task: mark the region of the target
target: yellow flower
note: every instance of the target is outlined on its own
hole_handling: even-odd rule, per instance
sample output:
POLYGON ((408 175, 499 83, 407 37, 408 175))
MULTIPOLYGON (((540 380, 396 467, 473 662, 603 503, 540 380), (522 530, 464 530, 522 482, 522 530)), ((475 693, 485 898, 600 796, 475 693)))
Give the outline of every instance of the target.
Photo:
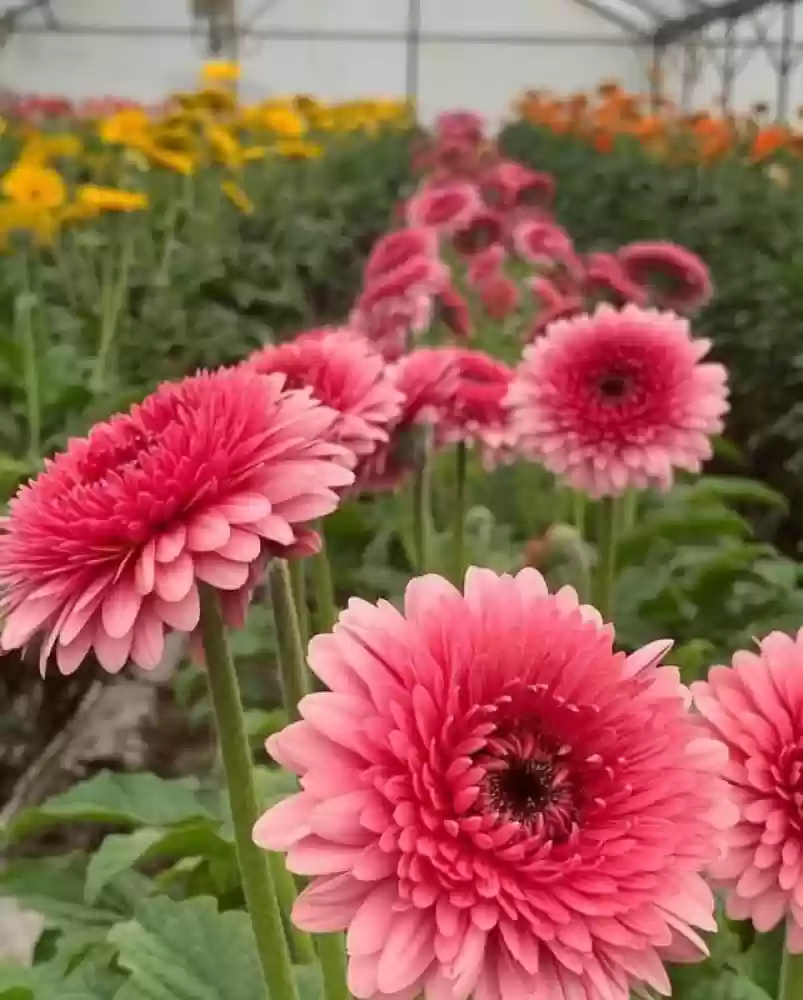
POLYGON ((221 190, 231 202, 242 212, 247 215, 252 215, 255 210, 255 206, 245 191, 232 181, 228 180, 224 180, 221 184, 221 190))
POLYGON ((197 152, 198 148, 197 139, 186 123, 178 124, 162 125, 153 130, 150 138, 152 143, 164 149, 178 152, 191 153, 197 152))
POLYGON ((206 127, 206 136, 215 159, 219 162, 229 167, 238 167, 243 163, 242 150, 239 142, 227 129, 220 125, 209 122, 206 127))
POLYGON ((70 203, 63 206, 58 213, 58 220, 63 225, 67 225, 72 223, 85 221, 97 218, 101 215, 101 211, 98 206, 85 202, 80 201, 70 203))
POLYGON ((79 155, 82 149, 82 142, 77 136, 67 133, 51 134, 42 134, 31 137, 21 150, 20 161, 30 164, 44 165, 51 159, 61 157, 73 158, 79 155))
POLYGON ((194 173, 197 164, 195 156, 186 152, 168 149, 151 142, 144 145, 141 150, 151 163, 188 176, 194 173))
POLYGON ((202 69, 201 74, 202 80, 207 84, 234 83, 239 80, 241 73, 239 64, 229 61, 217 60, 213 60, 205 63, 202 69))
POLYGON ((208 87, 198 91, 195 95, 195 107, 215 112, 232 112, 236 107, 236 100, 234 96, 231 92, 220 87, 208 87))
POLYGON ((144 209, 148 206, 148 196, 143 193, 93 185, 83 185, 78 190, 78 203, 96 207, 102 211, 119 211, 126 212, 144 209))
POLYGON ((320 157, 323 153, 323 148, 320 144, 308 141, 302 138, 289 138, 279 140, 276 145, 277 152, 283 157, 295 159, 311 159, 320 157))
POLYGON ((261 146, 251 146, 242 149, 242 158, 244 162, 251 162, 261 160, 265 158, 268 152, 267 147, 261 146))
POLYGON ((53 209, 62 205, 66 197, 66 188, 63 180, 56 170, 34 164, 19 162, 5 174, 2 181, 2 190, 7 197, 18 204, 40 209, 53 209))
POLYGON ((297 138, 304 135, 307 130, 307 126, 302 116, 290 107, 273 106, 264 108, 261 124, 264 128, 281 136, 297 138))
POLYGON ((137 144, 147 135, 151 124, 148 115, 144 110, 136 108, 122 110, 113 114, 101 122, 98 130, 100 136, 104 142, 128 145, 137 144))
POLYGON ((30 233, 36 244, 42 246, 51 244, 58 230, 58 217, 52 212, 38 206, 23 204, 11 201, 0 203, 0 249, 8 249, 11 235, 17 232, 26 232, 30 233))

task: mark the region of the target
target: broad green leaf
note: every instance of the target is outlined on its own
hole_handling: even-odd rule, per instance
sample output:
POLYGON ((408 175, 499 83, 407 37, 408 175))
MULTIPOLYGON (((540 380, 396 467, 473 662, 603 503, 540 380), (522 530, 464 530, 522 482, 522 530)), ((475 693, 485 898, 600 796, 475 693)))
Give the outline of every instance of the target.
POLYGON ((216 901, 208 896, 182 902, 156 897, 142 905, 135 920, 118 925, 110 931, 109 940, 119 948, 118 963, 131 974, 129 981, 118 994, 116 1000, 264 1000, 264 984, 249 919, 244 911, 218 912, 216 901))
POLYGON ((87 903, 94 902, 103 889, 120 874, 138 864, 163 859, 188 859, 196 857, 216 858, 223 857, 228 859, 232 852, 231 843, 219 832, 220 822, 192 821, 168 830, 145 828, 125 834, 114 834, 107 837, 90 860, 87 869, 85 891, 87 903))
POLYGON ((712 509, 692 509, 670 510, 665 513, 652 515, 622 538, 617 549, 617 557, 621 566, 642 560, 649 546, 657 541, 678 545, 698 542, 707 543, 724 538, 747 539, 750 533, 750 526, 741 516, 723 507, 712 509))
POLYGON ((765 484, 749 478, 734 476, 716 476, 704 475, 691 485, 684 485, 681 489, 681 494, 685 499, 695 501, 710 499, 715 499, 731 504, 741 503, 771 507, 783 511, 788 510, 788 502, 784 496, 765 484))
POLYGON ((7 842, 15 842, 32 832, 45 827, 67 823, 92 822, 132 827, 149 826, 169 826, 193 819, 213 816, 208 803, 202 798, 198 781, 192 778, 166 780, 149 773, 124 774, 104 771, 62 793, 49 799, 40 806, 24 811, 6 827, 7 842))

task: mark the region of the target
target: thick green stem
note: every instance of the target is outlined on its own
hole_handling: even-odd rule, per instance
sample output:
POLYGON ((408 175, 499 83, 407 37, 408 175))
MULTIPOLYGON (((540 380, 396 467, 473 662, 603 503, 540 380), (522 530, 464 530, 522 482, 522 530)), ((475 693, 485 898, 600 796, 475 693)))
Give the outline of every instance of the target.
POLYGON ((349 992, 346 979, 345 944, 342 935, 337 933, 316 935, 316 943, 323 974, 324 986, 324 993, 327 1000, 349 1000, 349 992))
POLYGON ((236 849, 245 898, 266 983, 266 995, 272 1000, 299 1000, 280 911, 267 858, 252 840, 252 830, 258 814, 251 755, 245 728, 238 681, 226 640, 217 594, 211 587, 202 583, 200 625, 208 678, 234 828, 236 849))
POLYGON ((803 1000, 803 955, 798 954, 794 955, 785 950, 782 963, 780 987, 778 996, 780 1000, 803 1000))
POLYGON ((581 538, 585 538, 586 528, 586 513, 588 505, 588 501, 586 495, 578 491, 573 490, 571 496, 571 522, 578 532, 581 538))
POLYGON ((310 626, 309 611, 307 601, 306 560, 300 559, 293 559, 288 562, 296 611, 302 646, 306 650, 310 636, 310 626))
POLYGON ((617 530, 620 516, 618 498, 604 498, 598 505, 599 520, 597 532, 597 562, 593 587, 594 604, 606 622, 612 621, 614 612, 613 604, 616 567, 617 530))
POLYGON ((418 466, 415 472, 412 486, 413 520, 413 541, 415 568, 418 574, 428 573, 429 568, 432 526, 431 494, 432 490, 431 473, 431 451, 429 434, 424 439, 418 466))
POLYGON ((468 450, 465 442, 461 441, 456 444, 455 455, 455 479, 453 521, 452 581, 458 588, 462 587, 463 579, 465 572, 465 529, 468 450))
POLYGON ((282 855, 274 852, 267 853, 280 910, 284 918, 285 933, 288 939, 294 964, 310 964, 316 961, 316 950, 311 936, 293 925, 290 917, 298 892, 295 879, 287 869, 282 855))
POLYGON ((317 527, 321 540, 321 550, 309 558, 314 607, 315 611, 314 618, 315 634, 326 633, 331 631, 338 617, 331 566, 328 555, 324 527, 320 522, 317 527))
POLYGON ((290 573, 286 560, 274 559, 270 567, 269 578, 270 593, 277 638, 280 672, 284 705, 289 721, 295 721, 299 719, 298 705, 309 689, 304 647, 301 638, 290 573))
POLYGON ((117 330, 128 287, 130 266, 133 261, 134 241, 134 225, 127 220, 128 224, 123 238, 118 272, 115 276, 112 260, 107 271, 102 292, 101 330, 98 350, 91 378, 92 391, 99 392, 105 387, 108 358, 117 330))
POLYGON ((33 308, 36 300, 30 285, 27 253, 23 259, 24 289, 17 297, 15 303, 15 321, 22 349, 24 388, 25 393, 28 443, 28 457, 31 465, 37 465, 41 457, 41 404, 36 335, 33 319, 33 308))
POLYGON ((635 524, 637 519, 640 494, 637 490, 629 490, 620 498, 620 527, 623 534, 628 532, 635 524))

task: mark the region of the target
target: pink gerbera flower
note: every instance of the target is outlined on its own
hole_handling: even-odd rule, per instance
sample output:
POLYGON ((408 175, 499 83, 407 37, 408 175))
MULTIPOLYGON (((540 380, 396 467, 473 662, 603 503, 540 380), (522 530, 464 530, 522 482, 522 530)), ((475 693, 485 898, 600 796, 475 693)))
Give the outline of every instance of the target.
POLYGON ((312 932, 347 931, 349 989, 359 1000, 399 998, 506 1000, 531 996, 551 1000, 627 1000, 630 990, 670 992, 663 959, 698 959, 707 951, 695 928, 715 931, 713 896, 699 872, 718 852, 717 830, 734 819, 725 784, 715 772, 726 752, 688 711, 687 693, 675 668, 658 665, 671 643, 658 641, 628 656, 613 649, 613 630, 568 587, 551 596, 539 572, 527 568, 513 578, 471 568, 466 577, 464 596, 439 576, 425 576, 408 584, 403 614, 389 604, 352 600, 332 633, 313 639, 309 665, 331 691, 307 696, 300 704, 302 719, 268 741, 269 754, 300 777, 302 791, 269 810, 256 825, 253 838, 266 849, 286 852, 290 870, 313 878, 292 912, 295 924, 312 932))
POLYGON ((553 322, 542 337, 526 348, 508 399, 521 449, 574 487, 593 496, 616 495, 629 488, 670 487, 675 468, 696 472, 711 454, 711 437, 721 431, 727 406, 726 370, 719 364, 700 362, 711 346, 708 340, 691 338, 688 321, 673 314, 631 306, 618 310, 602 304, 595 312, 553 322))
POLYGON ((267 552, 309 540, 308 523, 337 507, 337 489, 353 481, 348 451, 328 439, 336 414, 303 392, 285 391, 283 375, 264 377, 239 368, 199 374, 176 384, 165 384, 129 412, 95 426, 86 438, 72 439, 66 451, 47 463, 45 471, 16 495, 0 538, 0 609, 6 617, 0 644, 4 650, 17 649, 42 634, 41 668, 54 648, 61 673, 72 673, 91 650, 106 671, 119 671, 129 659, 144 669, 154 668, 161 658, 166 628, 191 633, 199 623, 199 581, 220 590, 226 613, 239 620, 244 599, 267 552))
POLYGON ((722 762, 718 770, 729 783, 739 812, 739 821, 724 837, 725 852, 709 869, 717 887, 726 890, 728 915, 737 920, 750 919, 758 931, 767 932, 787 916, 787 946, 792 953, 803 953, 803 810, 801 806, 801 775, 803 767, 803 629, 794 638, 776 631, 760 641, 758 653, 743 651, 734 654, 732 667, 716 666, 709 671, 707 682, 693 684, 694 703, 714 734, 728 746, 730 759, 722 762))
POLYGON ((585 266, 584 289, 587 295, 596 300, 603 300, 618 306, 630 303, 646 307, 649 302, 649 294, 646 288, 632 280, 616 256, 610 253, 596 252, 587 255, 584 262, 585 266))
POLYGON ((514 440, 509 411, 505 403, 514 373, 508 366, 482 351, 465 349, 453 349, 458 373, 455 390, 444 408, 436 430, 436 440, 440 445, 461 441, 478 444, 486 465, 491 466, 512 456, 514 440))
POLYGON ((645 293, 650 293, 652 302, 657 306, 686 314, 694 313, 710 300, 713 290, 709 271, 702 259, 685 247, 666 241, 632 243, 621 248, 616 255, 625 273, 632 282, 643 287, 645 293))
POLYGON ((363 283, 367 286, 401 267, 421 258, 436 258, 438 251, 438 238, 436 230, 420 228, 405 228, 385 234, 374 245, 366 262, 363 274, 363 283))
POLYGON ((449 234, 465 226, 483 207, 478 188, 474 185, 466 182, 454 182, 444 184, 424 186, 407 201, 406 216, 408 224, 413 227, 430 227, 449 234))
POLYGON ((402 394, 404 400, 401 412, 391 431, 390 440, 379 448, 361 465, 359 485, 363 490, 382 490, 396 488, 416 465, 416 428, 422 425, 436 426, 458 390, 459 372, 455 351, 450 348, 419 348, 406 355, 388 369, 388 377, 402 394))
POLYGON ((387 379, 385 361, 363 337, 334 329, 322 335, 317 330, 310 337, 302 334, 293 341, 277 346, 269 346, 254 353, 244 363, 246 367, 262 374, 281 373, 285 375, 287 388, 298 389, 308 387, 316 398, 339 414, 332 432, 336 439, 358 458, 368 455, 388 439, 388 427, 397 419, 404 397, 387 379))

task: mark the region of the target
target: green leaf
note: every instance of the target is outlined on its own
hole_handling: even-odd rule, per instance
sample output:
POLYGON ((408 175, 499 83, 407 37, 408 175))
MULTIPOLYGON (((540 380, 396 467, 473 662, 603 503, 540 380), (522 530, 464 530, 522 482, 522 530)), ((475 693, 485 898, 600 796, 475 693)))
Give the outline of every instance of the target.
POLYGON ((769 507, 785 512, 788 508, 788 503, 784 496, 765 484, 749 478, 733 476, 724 476, 720 477, 705 475, 690 485, 682 487, 684 497, 691 500, 714 499, 731 504, 743 503, 769 507))
POLYGON ((216 901, 208 896, 178 903, 158 897, 147 901, 140 909, 135 920, 113 927, 108 939, 119 948, 118 963, 131 974, 129 981, 118 994, 116 1000, 264 1000, 264 984, 249 919, 243 911, 218 912, 216 901))
POLYGON ((107 894, 93 906, 86 905, 84 894, 86 859, 78 855, 16 860, 0 875, 0 895, 13 897, 26 907, 42 914, 50 925, 69 929, 97 927, 104 928, 112 925, 131 913, 124 899, 114 893, 107 894))
POLYGON ((15 842, 34 831, 45 827, 67 823, 92 822, 132 827, 149 826, 170 826, 192 819, 213 816, 208 803, 201 798, 199 781, 191 778, 166 780, 149 773, 123 774, 107 771, 103 771, 63 793, 51 798, 39 806, 23 812, 6 827, 6 836, 9 843, 15 842))
POLYGON ((166 831, 150 828, 145 828, 126 834, 111 835, 106 838, 87 866, 85 897, 88 903, 94 902, 104 888, 120 874, 138 864, 164 859, 219 858, 228 859, 232 852, 231 842, 221 835, 221 822, 193 821, 166 831))

